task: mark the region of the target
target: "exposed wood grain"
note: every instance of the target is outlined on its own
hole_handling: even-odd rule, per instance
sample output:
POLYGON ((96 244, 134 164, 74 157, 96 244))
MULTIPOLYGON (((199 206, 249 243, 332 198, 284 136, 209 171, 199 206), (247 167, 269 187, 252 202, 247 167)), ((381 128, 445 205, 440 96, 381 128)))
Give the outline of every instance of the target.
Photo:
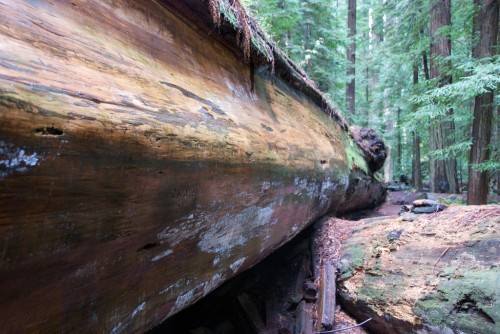
POLYGON ((141 332, 198 300, 228 279, 259 261, 327 211, 347 209, 372 204, 364 196, 381 197, 382 188, 366 171, 366 163, 346 132, 303 94, 288 87, 286 83, 255 73, 255 93, 250 90, 249 67, 229 48, 168 7, 167 1, 3 0, 0 9, 0 259, 0 327, 6 332, 141 332))
POLYGON ((331 263, 326 263, 321 267, 320 272, 320 283, 318 307, 318 324, 320 324, 321 330, 329 330, 333 329, 336 303, 336 266, 331 263))

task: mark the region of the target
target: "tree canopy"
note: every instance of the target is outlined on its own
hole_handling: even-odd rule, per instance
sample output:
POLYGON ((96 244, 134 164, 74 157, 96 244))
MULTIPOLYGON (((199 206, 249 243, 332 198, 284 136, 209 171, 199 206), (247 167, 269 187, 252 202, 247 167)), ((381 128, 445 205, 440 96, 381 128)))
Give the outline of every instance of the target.
MULTIPOLYGON (((454 161, 453 177, 459 184, 453 192, 466 190, 469 174, 477 171, 489 173, 490 188, 498 190, 500 163, 498 148, 499 138, 499 113, 500 61, 498 45, 498 27, 485 13, 496 12, 498 22, 498 0, 369 0, 357 2, 356 35, 348 37, 348 0, 246 0, 242 1, 256 18, 270 37, 300 66, 352 124, 373 128, 382 135, 391 150, 391 161, 386 164, 386 180, 391 181, 402 175, 414 176, 415 135, 419 138, 418 142, 422 177, 429 183, 435 161, 445 161, 449 172, 449 161, 454 161), (491 133, 486 149, 487 159, 471 161, 470 152, 474 141, 472 130, 474 107, 480 94, 492 94, 492 103, 488 104, 494 112, 490 123, 491 133), (494 34, 495 42, 488 54, 478 55, 476 50, 484 34, 494 34), (356 112, 350 112, 346 98, 346 86, 354 78, 356 82, 355 90, 356 112), (350 63, 346 57, 347 48, 355 42, 355 78, 348 76, 350 63), (445 14, 436 12, 437 5, 449 12, 449 20, 438 26, 431 24, 432 19, 445 14), (443 37, 451 47, 449 53, 436 53, 434 49, 443 37), (436 140, 442 141, 442 145, 431 145, 436 140), (437 138, 436 129, 442 129, 437 138)), ((450 185, 440 190, 436 184, 434 191, 450 191, 450 185)))

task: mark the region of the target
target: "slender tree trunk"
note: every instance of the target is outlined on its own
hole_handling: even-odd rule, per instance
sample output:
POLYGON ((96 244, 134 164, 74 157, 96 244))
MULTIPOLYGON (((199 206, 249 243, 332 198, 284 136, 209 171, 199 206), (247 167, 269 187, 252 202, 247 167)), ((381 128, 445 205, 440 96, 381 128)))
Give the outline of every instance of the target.
MULTIPOLYGON (((496 132, 496 144, 495 149, 496 147, 497 158, 500 159, 500 154, 499 149, 500 151, 499 145, 500 147, 500 105, 497 109, 497 113, 496 132)), ((496 175, 497 195, 500 195, 500 170, 496 170, 496 175)))
POLYGON ((369 68, 367 64, 365 71, 366 77, 365 94, 367 106, 369 103, 369 68))
POLYGON ((384 165, 384 182, 392 182, 394 178, 393 179, 394 163, 394 155, 392 145, 394 142, 394 116, 390 109, 389 104, 390 95, 392 94, 392 90, 390 88, 386 88, 383 93, 384 103, 384 113, 385 133, 385 137, 387 145, 386 144, 387 156, 384 165))
MULTIPOLYGON (((451 41, 449 35, 445 35, 440 32, 441 28, 451 25, 451 7, 450 0, 431 0, 430 28, 431 38, 431 42, 430 77, 439 79, 439 87, 451 83, 451 76, 447 73, 451 67, 451 62, 446 62, 443 67, 438 64, 440 57, 446 57, 451 55, 451 41)), ((445 159, 432 156, 430 162, 430 168, 429 175, 431 192, 445 192, 458 193, 458 183, 456 169, 456 159, 449 157, 445 159)), ((439 116, 431 120, 429 146, 431 152, 438 150, 442 150, 451 145, 453 139, 449 136, 454 134, 455 128, 453 118, 453 110, 449 109, 446 113, 446 120, 439 116)))
MULTIPOLYGON (((415 188, 420 192, 423 190, 422 181, 421 167, 420 156, 420 137, 417 131, 412 132, 412 148, 413 152, 412 157, 412 183, 415 188)), ((417 85, 419 81, 418 76, 418 67, 416 64, 413 69, 413 85, 417 85)))
POLYGON ((396 123, 397 121, 397 126, 396 130, 397 130, 396 136, 397 144, 397 158, 396 163, 397 161, 397 167, 399 171, 402 171, 402 152, 401 133, 400 118, 401 113, 401 109, 397 106, 397 112, 396 117, 397 115, 396 123))
POLYGON ((430 80, 430 75, 428 63, 427 52, 424 50, 422 53, 423 62, 423 66, 424 76, 425 80, 430 80))
MULTIPOLYGON (((500 104, 497 108, 497 118, 495 123, 493 124, 496 124, 496 141, 495 150, 497 161, 500 160, 500 104)), ((500 195, 500 170, 496 170, 496 175, 497 195, 500 195)), ((500 33, 497 33, 497 45, 500 45, 500 33)), ((498 94, 498 90, 497 88, 497 92, 498 94)))
POLYGON ((472 49, 471 47, 472 53, 472 57, 475 59, 479 58, 478 55, 479 50, 478 45, 479 40, 480 36, 481 20, 481 13, 482 1, 484 0, 473 0, 474 6, 473 22, 472 33, 472 49))
POLYGON ((346 99, 347 107, 350 117, 355 114, 355 65, 356 59, 355 55, 356 51, 356 40, 355 42, 356 34, 356 0, 348 0, 348 37, 350 38, 351 42, 347 49, 347 60, 349 64, 347 71, 347 76, 352 78, 347 84, 346 89, 346 99))
MULTIPOLYGON (((471 149, 470 154, 469 177, 468 186, 467 205, 473 205, 486 204, 488 192, 488 176, 486 171, 480 172, 474 169, 474 165, 482 163, 489 159, 489 146, 491 135, 493 112, 493 90, 491 90, 475 97, 474 114, 472 134, 473 143, 471 149)), ((491 56, 494 52, 493 47, 496 43, 498 30, 499 8, 499 4, 498 0, 479 0, 481 3, 481 10, 479 14, 480 30, 479 42, 473 54, 479 59, 491 56)))

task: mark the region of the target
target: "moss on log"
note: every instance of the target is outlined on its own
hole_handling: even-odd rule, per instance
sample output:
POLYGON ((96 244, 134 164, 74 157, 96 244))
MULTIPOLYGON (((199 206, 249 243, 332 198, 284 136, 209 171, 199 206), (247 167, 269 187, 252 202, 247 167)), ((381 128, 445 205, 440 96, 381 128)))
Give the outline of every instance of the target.
POLYGON ((359 319, 374 318, 366 326, 375 332, 384 333, 498 333, 500 329, 500 293, 498 287, 499 268, 498 263, 500 206, 451 206, 445 211, 428 215, 419 215, 414 221, 409 222, 397 217, 368 219, 355 228, 351 236, 343 242, 339 271, 339 292, 344 306, 359 319))

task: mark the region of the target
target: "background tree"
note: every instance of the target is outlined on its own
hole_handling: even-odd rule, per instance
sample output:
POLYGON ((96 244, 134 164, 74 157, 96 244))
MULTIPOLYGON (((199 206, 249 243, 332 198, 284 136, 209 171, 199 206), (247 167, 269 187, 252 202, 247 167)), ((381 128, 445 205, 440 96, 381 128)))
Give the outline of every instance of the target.
POLYGON ((348 81, 346 87, 346 97, 348 112, 350 117, 356 113, 355 104, 355 80, 356 50, 356 0, 348 0, 348 37, 349 45, 347 49, 347 58, 348 64, 347 73, 348 81))
MULTIPOLYGON (((437 79, 439 88, 452 82, 451 73, 451 63, 448 58, 451 54, 451 43, 450 34, 445 29, 451 25, 451 4, 450 0, 430 0, 431 5, 430 18, 430 29, 431 39, 430 50, 431 54, 430 63, 430 74, 432 79, 437 79)), ((456 160, 452 157, 445 158, 434 155, 430 162, 430 192, 449 192, 454 193, 458 192, 458 184, 456 168, 456 160)), ((444 114, 439 114, 435 117, 431 119, 430 136, 429 143, 430 151, 442 150, 450 146, 454 138, 455 127, 453 117, 453 108, 446 108, 444 114)))
MULTIPOLYGON (((470 161, 467 204, 486 204, 488 192, 488 181, 487 170, 478 170, 476 165, 483 163, 488 160, 490 153, 489 147, 491 135, 492 124, 494 105, 494 93, 492 89, 489 89, 483 93, 476 96, 474 106, 474 114, 472 134, 472 147, 470 153, 470 161)), ((498 0, 476 0, 475 3, 479 6, 477 15, 478 19, 474 20, 474 31, 479 31, 479 42, 473 49, 473 56, 483 61, 489 61, 489 57, 493 55, 493 48, 497 40, 499 12, 499 5, 498 0)))

